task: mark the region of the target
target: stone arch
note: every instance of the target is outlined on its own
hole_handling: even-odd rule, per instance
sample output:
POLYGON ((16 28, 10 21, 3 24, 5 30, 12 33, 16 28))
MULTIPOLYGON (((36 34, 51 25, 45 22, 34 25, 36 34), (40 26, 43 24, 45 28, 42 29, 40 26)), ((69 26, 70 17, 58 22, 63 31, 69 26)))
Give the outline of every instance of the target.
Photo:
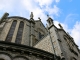
POLYGON ((7 53, 3 52, 0 52, 0 59, 5 60, 12 60, 12 56, 7 53))
POLYGON ((29 60, 27 57, 23 56, 16 56, 12 59, 15 60, 29 60))

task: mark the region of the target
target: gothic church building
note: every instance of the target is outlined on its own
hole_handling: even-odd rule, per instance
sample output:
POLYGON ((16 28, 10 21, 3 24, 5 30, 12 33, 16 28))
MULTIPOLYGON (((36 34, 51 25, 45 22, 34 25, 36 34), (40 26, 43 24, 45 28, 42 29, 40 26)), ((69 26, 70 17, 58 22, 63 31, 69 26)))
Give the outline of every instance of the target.
POLYGON ((31 11, 30 19, 24 18, 25 17, 13 16, 7 16, 10 14, 6 13, 0 18, 0 60, 80 60, 80 51, 78 47, 75 43, 73 38, 67 33, 66 32, 61 25, 60 23, 59 26, 61 28, 57 28, 54 24, 53 19, 50 17, 49 16, 47 20, 48 24, 46 28, 43 23, 42 23, 40 18, 37 19, 39 20, 34 20, 33 15, 33 14, 31 11))

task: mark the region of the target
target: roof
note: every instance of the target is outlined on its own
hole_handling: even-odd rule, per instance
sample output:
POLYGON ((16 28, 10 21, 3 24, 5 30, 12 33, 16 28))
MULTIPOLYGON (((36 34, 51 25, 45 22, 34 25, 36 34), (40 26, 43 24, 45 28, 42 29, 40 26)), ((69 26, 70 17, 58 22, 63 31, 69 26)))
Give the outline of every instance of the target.
POLYGON ((17 16, 11 16, 6 19, 14 18, 17 18, 22 19, 28 21, 30 20, 28 19, 23 17, 17 16))

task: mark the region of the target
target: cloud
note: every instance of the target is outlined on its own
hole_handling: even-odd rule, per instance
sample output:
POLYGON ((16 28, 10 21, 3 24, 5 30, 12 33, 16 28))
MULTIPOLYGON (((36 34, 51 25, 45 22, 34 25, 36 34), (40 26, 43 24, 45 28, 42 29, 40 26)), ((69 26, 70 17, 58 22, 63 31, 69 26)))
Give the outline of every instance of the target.
POLYGON ((55 7, 50 8, 49 6, 46 10, 50 13, 48 14, 53 15, 59 16, 60 9, 55 5, 53 6, 55 7))
POLYGON ((65 19, 64 23, 70 25, 75 24, 75 22, 78 18, 79 16, 80 15, 71 13, 67 15, 65 19))
POLYGON ((0 0, 0 10, 3 11, 12 11, 13 9, 14 0, 7 0, 9 1, 5 0, 0 0))
MULTIPOLYGON (((52 4, 53 2, 56 2, 56 3, 59 2, 60 0, 29 0, 27 1, 27 0, 17 0, 16 2, 15 0, 8 0, 7 2, 6 0, 0 0, 0 9, 2 12, 8 12, 12 14, 16 14, 17 13, 17 14, 22 16, 22 13, 23 15, 29 15, 31 11, 34 12, 35 15, 36 15, 37 18, 38 18, 37 16, 39 16, 39 17, 42 16, 42 14, 45 15, 44 18, 45 18, 46 15, 45 12, 47 12, 47 13, 56 15, 57 17, 58 13, 59 13, 59 8, 56 5, 52 4), (24 14, 25 10, 27 11, 28 14, 24 14), (52 4, 52 7, 51 4, 52 4), (35 14, 38 14, 38 15, 35 14), (15 11, 15 10, 17 10, 15 11), (17 12, 15 13, 15 12, 17 12), (36 11, 36 12, 35 12, 36 11)), ((42 17, 41 18, 42 19, 42 17)))
MULTIPOLYGON (((21 16, 29 19, 30 18, 30 14, 32 11, 34 15, 34 19, 37 20, 39 16, 40 17, 42 21, 46 26, 47 15, 48 13, 51 17, 52 15, 52 19, 54 16, 58 16, 60 11, 60 10, 57 6, 53 4, 54 2, 57 3, 61 0, 27 0, 29 1, 25 0, 7 0, 9 1, 4 0, 0 0, 0 10, 1 12, 0 13, 4 12, 2 13, 7 12, 11 15, 10 16, 12 15, 17 16, 21 16)), ((1 16, 1 15, 0 14, 0 16, 1 16)))
POLYGON ((55 0, 34 0, 39 3, 40 7, 41 7, 45 5, 45 6, 49 6, 51 4, 53 4, 51 3, 55 0))
POLYGON ((61 1, 59 0, 55 0, 57 3, 61 1))
POLYGON ((50 16, 53 15, 58 16, 60 11, 59 12, 59 8, 55 5, 54 5, 51 7, 52 2, 56 1, 54 0, 45 0, 47 1, 43 0, 27 0, 29 1, 23 0, 24 1, 21 0, 21 5, 22 5, 24 9, 26 9, 29 13, 29 15, 31 11, 32 12, 34 13, 34 19, 37 19, 39 16, 41 18, 43 23, 46 25, 45 23, 47 19, 46 15, 47 17, 47 12, 50 16))
POLYGON ((79 45, 79 49, 80 47, 80 22, 77 21, 73 28, 71 32, 71 36, 75 39, 74 40, 76 43, 77 44, 79 45))

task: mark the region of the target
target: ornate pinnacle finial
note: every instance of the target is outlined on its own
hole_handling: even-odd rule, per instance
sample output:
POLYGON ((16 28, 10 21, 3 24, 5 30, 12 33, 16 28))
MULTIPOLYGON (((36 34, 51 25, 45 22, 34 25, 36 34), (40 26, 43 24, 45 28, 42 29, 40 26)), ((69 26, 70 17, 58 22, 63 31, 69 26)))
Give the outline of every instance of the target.
POLYGON ((57 25, 59 25, 61 29, 63 29, 62 25, 60 23, 57 25))
POLYGON ((48 17, 47 21, 49 25, 49 26, 53 25, 53 19, 48 15, 46 16, 48 17))
POLYGON ((39 16, 38 18, 40 20, 41 20, 39 16))
POLYGON ((33 19, 34 15, 33 17, 33 12, 31 12, 30 19, 33 19))

